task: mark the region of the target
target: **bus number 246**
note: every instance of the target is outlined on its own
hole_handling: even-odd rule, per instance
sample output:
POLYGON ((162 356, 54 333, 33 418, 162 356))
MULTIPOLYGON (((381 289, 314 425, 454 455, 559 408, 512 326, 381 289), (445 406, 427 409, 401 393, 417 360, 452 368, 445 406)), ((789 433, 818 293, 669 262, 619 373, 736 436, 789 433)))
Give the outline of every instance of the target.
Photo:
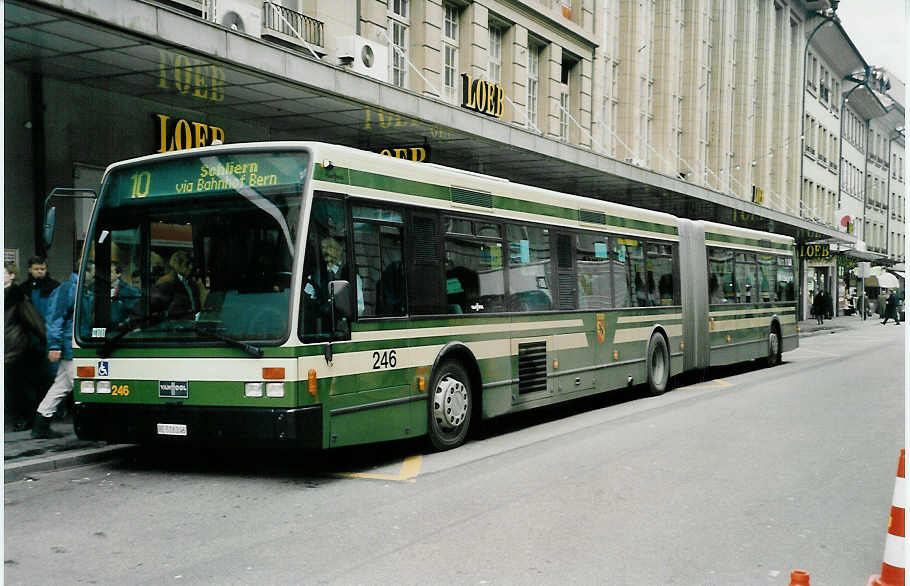
POLYGON ((373 364, 372 368, 375 370, 389 368, 395 368, 397 365, 397 359, 396 350, 387 350, 389 351, 373 352, 372 356, 373 358, 373 364))

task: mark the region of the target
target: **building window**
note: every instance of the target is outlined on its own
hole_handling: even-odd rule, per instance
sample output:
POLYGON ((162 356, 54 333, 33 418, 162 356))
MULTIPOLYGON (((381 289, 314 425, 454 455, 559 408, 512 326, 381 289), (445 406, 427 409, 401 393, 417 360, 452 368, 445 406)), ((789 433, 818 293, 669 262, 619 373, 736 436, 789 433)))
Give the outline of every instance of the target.
POLYGON ((391 63, 392 69, 392 83, 399 87, 407 87, 408 61, 408 36, 409 14, 409 0, 391 0, 389 5, 391 9, 389 16, 389 27, 392 33, 393 51, 391 63))
POLYGON ((566 89, 560 93, 560 105, 559 128, 559 139, 564 142, 568 141, 569 127, 568 114, 569 104, 569 91, 566 89))
POLYGON ((539 45, 529 43, 528 54, 528 74, 527 97, 527 114, 529 127, 536 129, 538 121, 539 72, 542 49, 539 45))
POLYGON ((455 5, 446 3, 444 7, 444 25, 442 38, 444 55, 443 68, 444 72, 443 87, 444 98, 450 102, 457 103, 458 54, 459 46, 459 26, 460 8, 455 5))
POLYGON ((503 29, 491 22, 489 25, 489 52, 488 81, 497 84, 501 84, 502 78, 502 51, 503 29))

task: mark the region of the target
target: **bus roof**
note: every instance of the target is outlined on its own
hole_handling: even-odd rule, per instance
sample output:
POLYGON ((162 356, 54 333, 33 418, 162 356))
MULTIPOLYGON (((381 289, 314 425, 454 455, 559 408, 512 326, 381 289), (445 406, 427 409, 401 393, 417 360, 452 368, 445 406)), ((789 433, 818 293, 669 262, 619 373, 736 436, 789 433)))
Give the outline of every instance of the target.
MULTIPOLYGON (((351 147, 312 141, 275 141, 226 144, 148 155, 114 163, 106 168, 105 177, 118 167, 149 163, 168 158, 197 156, 242 150, 270 150, 305 149, 311 151, 315 164, 328 160, 335 166, 384 176, 391 175, 413 181, 469 190, 522 200, 528 202, 630 219, 677 228, 680 219, 670 214, 597 199, 588 198, 512 182, 502 178, 440 165, 408 161, 351 147)), ((703 221, 706 232, 763 239, 782 244, 794 244, 792 237, 711 222, 703 221)))

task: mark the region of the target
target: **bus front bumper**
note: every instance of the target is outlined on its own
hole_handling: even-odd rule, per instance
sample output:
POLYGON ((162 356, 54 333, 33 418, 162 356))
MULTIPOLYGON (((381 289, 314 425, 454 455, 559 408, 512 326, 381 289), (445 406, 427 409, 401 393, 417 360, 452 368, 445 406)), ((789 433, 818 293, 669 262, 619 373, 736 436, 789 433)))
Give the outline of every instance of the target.
POLYGON ((76 435, 83 440, 100 440, 116 443, 148 443, 158 441, 187 441, 195 443, 230 444, 236 443, 246 445, 258 443, 303 448, 321 449, 323 436, 322 409, 320 405, 296 408, 267 408, 198 407, 179 405, 124 405, 76 403, 74 413, 74 424, 76 435))

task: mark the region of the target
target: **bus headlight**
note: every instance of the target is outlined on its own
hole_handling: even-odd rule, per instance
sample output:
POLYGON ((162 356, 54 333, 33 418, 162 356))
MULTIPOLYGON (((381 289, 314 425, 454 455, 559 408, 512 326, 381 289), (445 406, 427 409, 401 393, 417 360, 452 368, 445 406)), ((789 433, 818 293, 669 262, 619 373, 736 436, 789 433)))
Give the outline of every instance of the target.
POLYGON ((244 392, 246 397, 263 397, 263 382, 249 382, 245 384, 244 392))
POLYGON ((111 394, 111 385, 110 381, 106 380, 102 380, 97 382, 97 393, 101 394, 102 393, 107 394, 111 394))
POLYGON ((95 385, 94 381, 89 380, 85 380, 80 382, 80 392, 83 394, 91 394, 95 393, 95 385))
POLYGON ((270 382, 266 384, 266 397, 285 397, 285 382, 270 382))

